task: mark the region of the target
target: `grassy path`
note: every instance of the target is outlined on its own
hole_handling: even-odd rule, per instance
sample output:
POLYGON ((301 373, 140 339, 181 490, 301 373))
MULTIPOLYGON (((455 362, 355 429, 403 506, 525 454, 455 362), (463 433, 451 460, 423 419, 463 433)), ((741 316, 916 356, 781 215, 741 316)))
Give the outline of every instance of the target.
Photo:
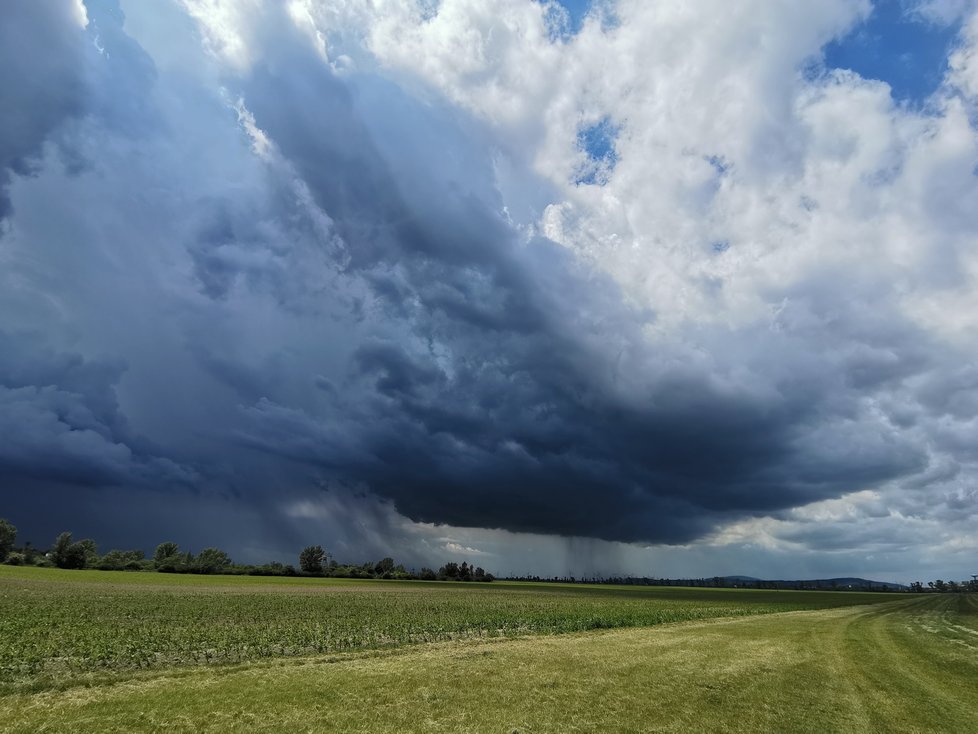
POLYGON ((978 714, 978 605, 974 596, 936 595, 907 598, 876 606, 789 613, 547 637, 442 643, 391 651, 297 659, 214 669, 194 669, 116 684, 0 697, 0 727, 9 731, 145 731, 544 732, 604 731, 625 732, 674 731, 703 732, 975 732, 978 714))

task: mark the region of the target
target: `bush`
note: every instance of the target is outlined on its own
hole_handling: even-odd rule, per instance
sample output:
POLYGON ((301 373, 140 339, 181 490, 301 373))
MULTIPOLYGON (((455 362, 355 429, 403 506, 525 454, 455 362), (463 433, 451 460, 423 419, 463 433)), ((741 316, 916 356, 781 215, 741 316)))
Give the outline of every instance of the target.
POLYGON ((184 555, 178 555, 168 556, 155 561, 154 564, 157 571, 165 573, 176 573, 185 572, 186 568, 184 555))
POLYGON ((0 519, 0 563, 5 559, 12 549, 16 539, 17 531, 16 527, 8 521, 4 519, 0 519))
POLYGON ((120 550, 112 550, 100 558, 93 564, 95 568, 102 570, 142 570, 143 566, 144 556, 143 552, 139 550, 124 551, 120 550))
POLYGON ((12 552, 7 555, 5 562, 10 565, 18 566, 24 564, 26 560, 26 556, 22 553, 18 552, 12 552))
POLYGON ((245 572, 249 575, 260 576, 294 576, 298 575, 296 569, 291 565, 284 565, 279 562, 272 562, 266 565, 247 568, 245 572))

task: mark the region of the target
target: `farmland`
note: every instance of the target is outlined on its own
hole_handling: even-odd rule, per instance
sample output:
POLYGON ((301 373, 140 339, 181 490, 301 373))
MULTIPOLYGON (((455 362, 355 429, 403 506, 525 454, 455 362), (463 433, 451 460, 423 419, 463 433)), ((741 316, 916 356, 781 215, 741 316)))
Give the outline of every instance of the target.
POLYGON ((13 730, 255 729, 331 728, 343 731, 500 731, 647 730, 650 715, 666 730, 709 730, 716 711, 738 718, 714 729, 733 731, 767 727, 817 731, 903 730, 966 731, 970 701, 978 700, 978 608, 973 595, 915 595, 511 584, 467 585, 239 577, 198 577, 0 567, 0 718, 13 730))
POLYGON ((123 673, 177 666, 237 663, 268 658, 342 652, 466 638, 507 637, 653 625, 719 617, 752 615, 890 599, 888 595, 627 587, 502 584, 480 586, 414 582, 368 582, 337 579, 306 579, 190 576, 0 567, 0 689, 60 684, 97 673, 123 673))

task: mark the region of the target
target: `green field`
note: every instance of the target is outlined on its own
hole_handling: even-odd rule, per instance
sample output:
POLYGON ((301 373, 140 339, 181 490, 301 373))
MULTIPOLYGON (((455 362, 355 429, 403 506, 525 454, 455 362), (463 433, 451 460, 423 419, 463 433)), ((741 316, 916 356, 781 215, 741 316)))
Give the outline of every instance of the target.
POLYGON ((198 577, 0 567, 0 729, 14 731, 251 730, 419 731, 973 731, 978 690, 978 610, 974 595, 907 595, 816 592, 506 584, 489 585, 238 577, 198 577))

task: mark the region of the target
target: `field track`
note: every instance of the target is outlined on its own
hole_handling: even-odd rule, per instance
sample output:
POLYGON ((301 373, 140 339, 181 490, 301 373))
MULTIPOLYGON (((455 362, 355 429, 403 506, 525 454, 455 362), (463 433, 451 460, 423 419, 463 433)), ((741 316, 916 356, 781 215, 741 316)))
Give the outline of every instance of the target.
POLYGON ((491 640, 465 640, 386 650, 270 661, 215 668, 192 668, 116 683, 0 697, 0 724, 6 731, 237 731, 470 732, 676 731, 705 732, 975 732, 978 719, 978 606, 974 595, 924 595, 876 605, 669 624, 652 627, 491 640))

